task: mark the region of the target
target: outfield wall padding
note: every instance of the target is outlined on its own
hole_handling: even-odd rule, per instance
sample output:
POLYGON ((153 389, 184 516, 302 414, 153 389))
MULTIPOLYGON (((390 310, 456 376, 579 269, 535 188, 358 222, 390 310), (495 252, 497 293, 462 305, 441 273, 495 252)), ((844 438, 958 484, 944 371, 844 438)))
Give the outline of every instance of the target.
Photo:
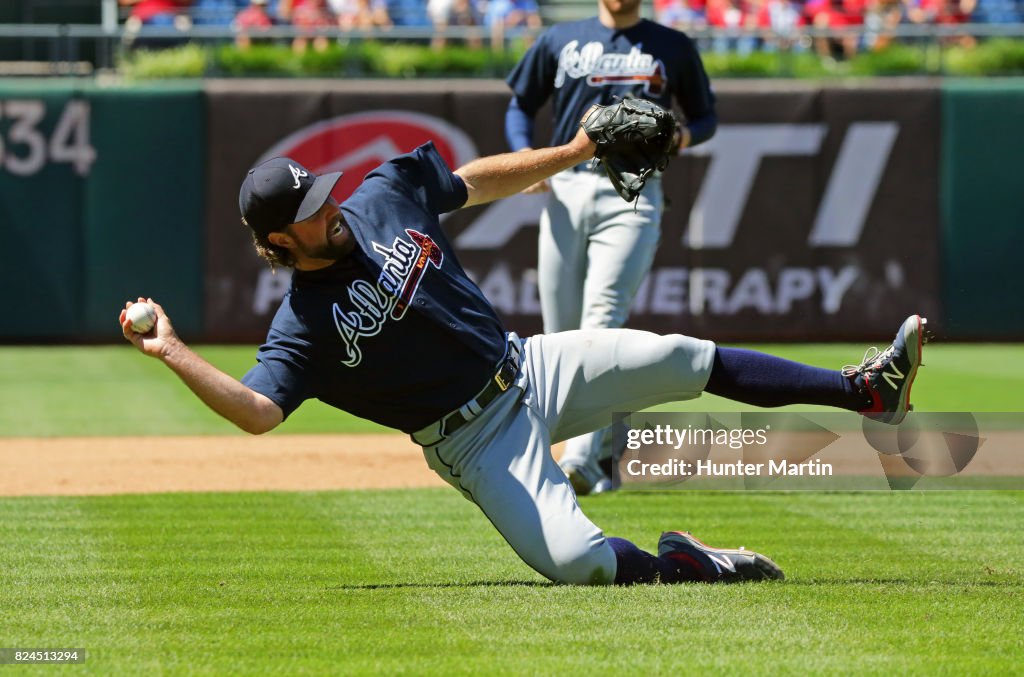
POLYGON ((949 83, 943 89, 943 135, 942 186, 944 298, 946 303, 948 332, 956 337, 991 339, 1021 339, 1024 335, 1024 265, 1020 262, 1024 248, 1024 171, 1021 166, 1024 155, 1024 81, 998 80, 994 81, 949 83))
POLYGON ((199 86, 114 89, 46 83, 0 86, 0 137, 5 145, 0 163, 0 220, 7 244, 0 253, 0 283, 7 293, 7 311, 0 318, 0 337, 10 340, 108 341, 116 325, 118 306, 140 294, 157 298, 174 308, 175 326, 186 336, 201 337, 203 224, 205 185, 203 92, 199 86), (11 158, 30 158, 43 153, 40 168, 11 165, 11 158), (40 121, 19 112, 41 106, 46 112, 40 121))
POLYGON ((84 297, 81 285, 83 236, 82 223, 84 182, 70 165, 44 161, 36 167, 20 165, 36 165, 31 156, 45 153, 46 141, 12 142, 11 129, 17 121, 13 106, 41 107, 43 118, 33 125, 45 133, 54 130, 62 113, 73 98, 73 92, 60 89, 5 86, 0 91, 0 136, 3 140, 3 155, 0 164, 0 230, 3 234, 3 245, 0 249, 0 284, 4 297, 4 312, 0 314, 0 335, 6 338, 33 337, 55 339, 76 336, 82 329, 81 305, 84 297))
MULTIPOLYGON (((1024 268, 1011 260, 1024 245, 1018 162, 1024 142, 1017 129, 1024 116, 1024 85, 1015 81, 955 82, 862 81, 853 86, 779 82, 716 82, 720 128, 714 139, 674 160, 663 177, 668 203, 652 272, 640 289, 628 326, 728 340, 885 340, 906 313, 927 313, 943 338, 1024 338, 1024 268)), ((189 340, 260 341, 288 282, 288 270, 274 275, 255 255, 237 211, 237 189, 248 167, 271 152, 292 154, 315 170, 344 169, 337 197, 343 198, 375 164, 432 138, 453 168, 478 156, 504 152, 503 116, 510 94, 500 81, 207 81, 202 84, 105 88, 74 81, 0 83, 0 227, 7 237, 0 255, 0 283, 7 294, 0 341, 118 341, 113 320, 122 302, 141 293, 161 300, 189 340), (94 160, 77 154, 86 147, 94 149, 94 160)), ((541 330, 535 274, 537 225, 545 196, 518 196, 493 204, 455 212, 444 221, 463 263, 512 328, 525 335, 541 330)), ((546 145, 551 124, 542 110, 534 143, 546 145)))

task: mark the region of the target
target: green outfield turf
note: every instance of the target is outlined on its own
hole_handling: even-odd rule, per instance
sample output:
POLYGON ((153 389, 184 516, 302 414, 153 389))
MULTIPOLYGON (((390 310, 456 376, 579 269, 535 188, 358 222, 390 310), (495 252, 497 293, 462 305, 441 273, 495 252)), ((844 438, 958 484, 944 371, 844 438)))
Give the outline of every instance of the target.
MULTIPOLYGON (((188 494, 76 498, 0 498, 0 647, 85 647, 88 663, 63 669, 90 674, 552 674, 556 673, 651 674, 718 672, 765 674, 1005 674, 1020 670, 1024 621, 1024 492, 760 493, 623 493, 581 499, 582 507, 605 531, 653 548, 662 529, 690 529, 713 545, 744 545, 767 552, 787 571, 786 583, 734 586, 650 586, 598 589, 550 585, 522 563, 474 506, 449 489, 304 493, 188 494)), ((0 435, 221 434, 233 429, 205 410, 165 367, 126 348, 0 348, 0 435)), ((913 398, 921 410, 1024 411, 1024 346, 940 345, 930 349, 913 398)), ((378 431, 379 427, 309 404, 279 430, 286 433, 378 431)), ((758 347, 794 359, 830 367, 858 361, 864 346, 786 346, 758 347)), ((205 357, 237 377, 252 361, 252 347, 202 347, 205 357)), ((714 397, 671 408, 714 410, 734 407, 714 397)))
POLYGON ((552 586, 521 563, 476 508, 449 489, 434 490, 251 494, 189 494, 87 498, 25 498, 0 500, 0 647, 86 647, 90 657, 73 674, 512 674, 802 674, 1006 674, 1019 672, 1024 622, 1024 545, 1020 538, 1024 507, 1021 493, 751 494, 679 493, 609 495, 583 499, 583 508, 608 531, 652 548, 662 528, 689 528, 712 543, 757 547, 776 559, 789 576, 785 583, 594 588, 552 586))
MULTIPOLYGON (((101 347, 0 348, 0 436, 31 436, 135 434, 225 434, 237 431, 208 410, 159 362, 143 357, 128 345, 101 347)), ((913 391, 915 407, 923 411, 1024 411, 1024 345, 944 345, 940 343, 925 349, 925 366, 913 391)), ((282 433, 381 432, 385 428, 338 412, 315 401, 302 406, 278 431, 282 433)), ((833 368, 861 360, 865 345, 818 344, 814 345, 760 345, 751 347, 815 365, 833 368)), ((238 378, 253 364, 255 349, 248 346, 205 346, 198 349, 210 361, 238 378)), ((666 409, 709 411, 752 409, 707 395, 691 402, 669 405, 666 409)))

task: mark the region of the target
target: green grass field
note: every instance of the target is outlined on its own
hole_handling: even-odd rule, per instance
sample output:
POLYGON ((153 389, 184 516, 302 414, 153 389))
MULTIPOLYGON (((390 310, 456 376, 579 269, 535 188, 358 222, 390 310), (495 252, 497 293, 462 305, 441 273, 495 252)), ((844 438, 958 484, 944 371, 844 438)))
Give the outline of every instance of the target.
MULTIPOLYGON (((161 364, 138 354, 128 345, 92 348, 22 348, 0 347, 0 436, 241 434, 230 425, 209 411, 161 364)), ((963 345, 936 345, 926 347, 925 363, 913 390, 915 407, 922 411, 1024 411, 1024 345, 991 344, 963 345)), ((313 401, 305 404, 277 431, 281 433, 319 433, 380 432, 387 430, 366 420, 357 419, 313 401)), ((859 363, 866 346, 859 344, 784 345, 753 345, 749 347, 813 365, 837 369, 848 363, 859 363)), ((255 349, 250 346, 207 346, 197 349, 207 359, 231 375, 241 377, 254 362, 255 349)), ((751 409, 713 396, 704 396, 693 401, 668 405, 664 409, 684 411, 722 411, 751 409)), ((814 411, 814 407, 800 406, 801 411, 814 411)))
MULTIPOLYGON (((0 647, 86 647, 87 663, 63 668, 0 668, 13 674, 50 670, 110 674, 566 673, 687 674, 709 669, 760 674, 1005 674, 1019 672, 1024 650, 1024 492, 762 493, 671 492, 584 497, 581 506, 603 529, 651 549, 663 529, 689 529, 714 545, 746 545, 771 555, 788 573, 785 583, 735 586, 648 586, 598 589, 551 585, 520 562, 476 508, 449 489, 432 490, 163 495, 72 498, 0 498, 0 647)), ((1 435, 222 434, 232 430, 204 411, 168 371, 126 348, 0 348, 0 431, 1 435)), ((938 346, 929 349, 913 398, 923 411, 1024 411, 1024 348, 1017 346, 938 346)), ((338 432, 380 429, 311 406, 283 425, 283 432, 338 432)), ((777 346, 781 355, 831 367, 858 360, 864 346, 777 346)), ((203 354, 235 376, 244 372, 253 357, 251 348, 203 348, 203 354)), ((685 406, 714 411, 724 404, 709 397, 685 406)))
POLYGON ((75 670, 107 675, 166 672, 204 674, 414 673, 419 674, 562 673, 693 674, 706 669, 760 673, 1006 674, 1020 670, 1024 618, 1023 545, 1019 537, 1024 511, 1021 494, 966 492, 954 494, 624 494, 582 500, 584 509, 608 531, 652 548, 662 526, 685 527, 716 542, 761 547, 786 569, 789 579, 781 584, 730 586, 669 586, 598 589, 550 585, 522 564, 476 509, 450 490, 129 496, 80 499, 8 499, 0 502, 0 602, 3 646, 86 646, 91 657, 75 670))

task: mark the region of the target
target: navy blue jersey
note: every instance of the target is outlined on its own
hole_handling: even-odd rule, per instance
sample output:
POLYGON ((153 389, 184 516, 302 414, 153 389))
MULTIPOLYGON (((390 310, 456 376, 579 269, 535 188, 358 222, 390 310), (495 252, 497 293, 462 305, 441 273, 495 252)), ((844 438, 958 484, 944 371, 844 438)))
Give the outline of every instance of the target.
POLYGON ((265 343, 257 353, 258 364, 241 379, 246 386, 271 398, 288 416, 305 400, 314 398, 364 418, 411 433, 435 421, 472 398, 492 378, 505 350, 505 331, 492 306, 464 273, 438 223, 438 215, 459 207, 468 199, 464 182, 449 170, 431 143, 376 168, 340 208, 359 245, 350 257, 318 271, 294 271, 291 287, 274 318, 265 343))
POLYGON ((652 101, 667 109, 671 108, 674 95, 689 123, 709 119, 711 124, 691 126, 693 145, 710 137, 714 130, 714 97, 697 50, 690 39, 681 32, 645 19, 627 29, 608 28, 595 18, 555 25, 543 34, 517 65, 507 80, 522 111, 532 118, 553 94, 555 125, 551 145, 564 145, 572 139, 584 114, 593 104, 608 105, 628 94, 652 101))

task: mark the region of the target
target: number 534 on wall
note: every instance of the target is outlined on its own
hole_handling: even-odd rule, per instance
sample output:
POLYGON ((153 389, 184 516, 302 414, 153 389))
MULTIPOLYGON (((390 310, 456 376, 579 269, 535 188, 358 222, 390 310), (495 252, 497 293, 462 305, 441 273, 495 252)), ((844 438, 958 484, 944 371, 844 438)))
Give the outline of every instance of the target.
POLYGON ((90 103, 82 100, 70 100, 64 105, 57 122, 49 136, 40 128, 46 116, 46 102, 38 99, 12 99, 0 101, 0 170, 19 176, 31 176, 39 172, 49 163, 68 163, 79 176, 87 176, 96 158, 96 153, 90 142, 90 103))

